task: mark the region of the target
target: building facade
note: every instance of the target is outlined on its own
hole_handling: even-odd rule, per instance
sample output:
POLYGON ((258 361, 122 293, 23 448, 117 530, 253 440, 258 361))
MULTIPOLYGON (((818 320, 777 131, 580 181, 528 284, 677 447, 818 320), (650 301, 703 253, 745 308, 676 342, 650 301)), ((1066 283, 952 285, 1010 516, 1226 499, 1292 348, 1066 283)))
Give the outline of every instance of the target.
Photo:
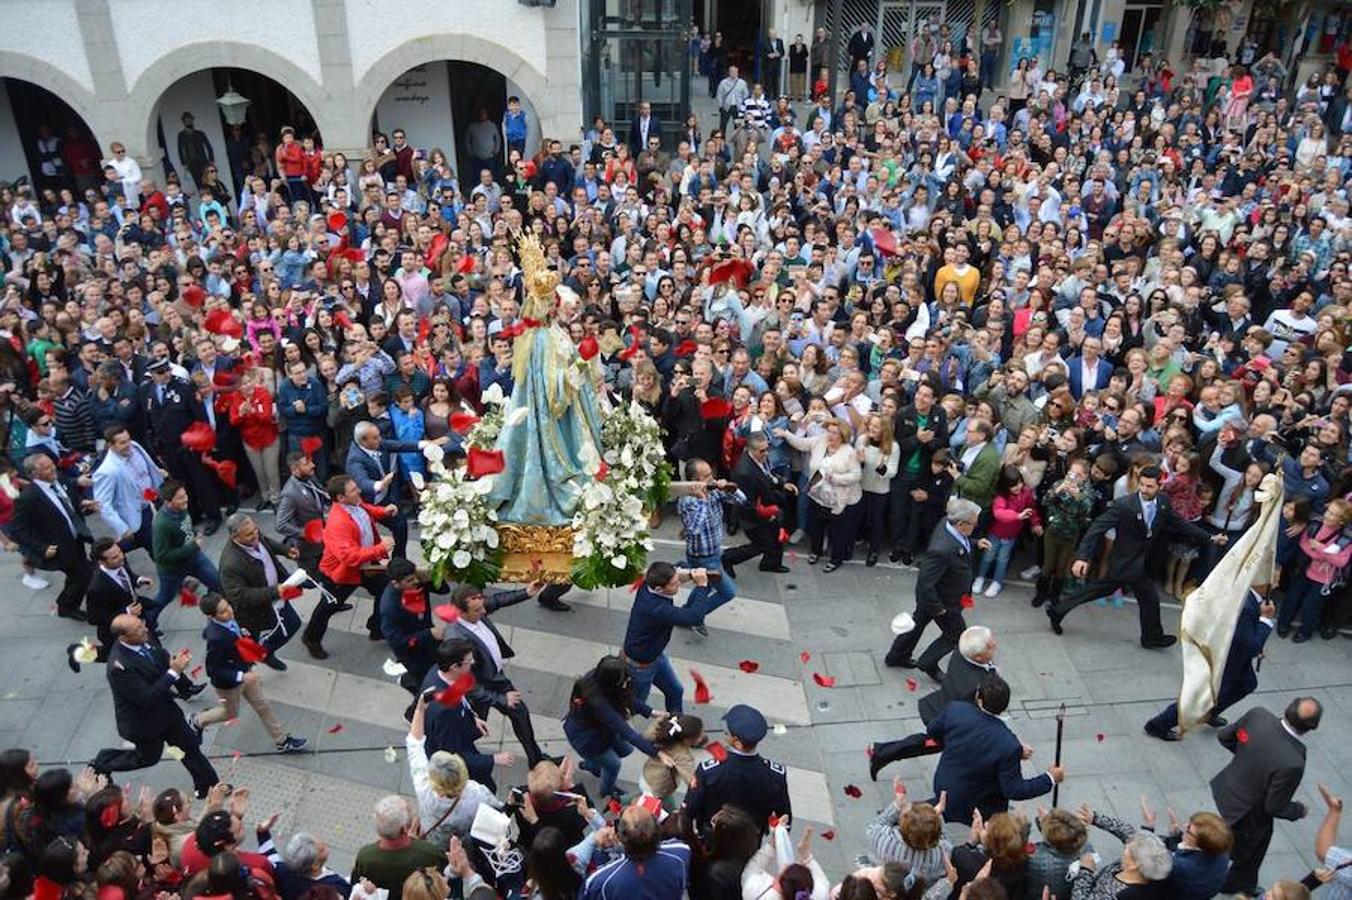
MULTIPOLYGON (((359 158, 376 125, 386 132, 402 126, 416 147, 445 145, 449 154, 465 125, 457 74, 485 98, 506 94, 519 95, 532 121, 531 144, 547 135, 575 141, 583 116, 578 0, 559 0, 551 7, 529 6, 514 0, 236 0, 224 3, 199 0, 0 0, 0 79, 51 92, 81 120, 106 157, 112 142, 119 142, 151 172, 164 156, 175 162, 182 113, 189 112, 220 154, 225 140, 218 102, 223 73, 254 73, 281 87, 322 137, 323 146, 359 158)), ((35 168, 31 147, 44 110, 20 90, 0 91, 0 179, 10 180, 35 168)), ((284 118, 267 98, 250 97, 235 84, 257 115, 272 107, 266 124, 275 125, 284 118)))

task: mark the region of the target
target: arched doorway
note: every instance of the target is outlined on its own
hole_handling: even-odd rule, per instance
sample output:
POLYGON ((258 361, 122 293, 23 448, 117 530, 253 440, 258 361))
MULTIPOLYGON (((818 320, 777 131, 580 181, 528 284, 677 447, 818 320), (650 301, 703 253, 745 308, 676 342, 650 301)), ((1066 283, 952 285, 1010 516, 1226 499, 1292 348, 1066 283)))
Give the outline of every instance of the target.
POLYGON ((69 187, 83 189, 96 186, 100 180, 101 149, 90 127, 76 111, 55 93, 39 85, 21 79, 6 77, 0 80, 0 180, 12 182, 25 175, 37 189, 69 187))
POLYGON ((201 180, 212 181, 212 173, 238 197, 244 175, 272 170, 272 158, 282 127, 293 127, 298 139, 313 138, 320 147, 323 141, 311 112, 293 92, 268 76, 246 69, 220 67, 202 70, 180 78, 163 91, 155 108, 157 150, 161 153, 166 173, 175 172, 185 193, 195 193, 201 180))
POLYGON ((372 113, 371 131, 391 137, 396 129, 403 129, 410 144, 426 151, 443 150, 465 194, 479 181, 475 153, 483 153, 491 132, 496 132, 499 149, 494 170, 497 177, 503 174, 507 150, 503 137, 503 120, 509 98, 517 97, 526 115, 527 129, 524 152, 528 158, 539 150, 541 124, 533 103, 522 87, 494 68, 473 62, 441 60, 413 67, 393 80, 379 98, 372 113))

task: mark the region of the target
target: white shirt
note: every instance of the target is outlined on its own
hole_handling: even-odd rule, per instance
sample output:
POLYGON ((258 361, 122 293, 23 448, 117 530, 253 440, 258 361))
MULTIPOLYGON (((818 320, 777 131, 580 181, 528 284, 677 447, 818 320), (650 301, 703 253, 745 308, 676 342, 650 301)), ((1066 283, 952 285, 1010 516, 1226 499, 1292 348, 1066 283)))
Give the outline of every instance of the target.
POLYGON ((483 619, 473 623, 462 617, 459 622, 477 638, 487 649, 497 669, 501 671, 503 667, 503 660, 500 647, 496 636, 483 619))
POLYGON ((40 486, 50 501, 55 505, 67 522, 73 537, 77 536, 78 530, 67 507, 70 501, 62 487, 56 482, 47 482, 40 479, 34 479, 34 483, 40 486))

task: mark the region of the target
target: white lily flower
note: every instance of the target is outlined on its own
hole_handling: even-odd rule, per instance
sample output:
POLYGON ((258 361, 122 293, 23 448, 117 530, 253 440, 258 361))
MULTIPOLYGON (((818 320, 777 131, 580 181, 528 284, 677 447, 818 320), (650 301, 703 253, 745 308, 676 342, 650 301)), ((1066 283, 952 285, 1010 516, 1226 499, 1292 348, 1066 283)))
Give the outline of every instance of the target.
POLYGON ((462 569, 470 565, 472 561, 472 555, 467 551, 462 549, 456 551, 452 557, 452 565, 458 569, 462 569))

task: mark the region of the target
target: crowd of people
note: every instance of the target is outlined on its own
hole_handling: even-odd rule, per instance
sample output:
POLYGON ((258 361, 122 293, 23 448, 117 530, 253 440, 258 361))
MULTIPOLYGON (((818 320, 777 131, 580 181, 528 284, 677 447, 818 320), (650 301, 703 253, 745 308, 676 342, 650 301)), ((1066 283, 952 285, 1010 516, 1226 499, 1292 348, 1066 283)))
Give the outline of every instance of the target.
MULTIPOLYGON (((1246 667, 1271 631, 1295 643, 1337 639, 1352 613, 1352 386, 1352 87, 1340 68, 1295 91, 1269 58, 1202 76, 1073 51, 1068 75, 1020 60, 1006 91, 993 87, 999 27, 956 44, 938 22, 919 38, 912 72, 891 71, 865 28, 843 48, 855 71, 839 99, 806 78, 826 57, 826 38, 767 43, 771 84, 747 84, 712 41, 694 49, 720 111, 717 125, 692 115, 671 141, 645 103, 630 124, 597 120, 576 144, 549 135, 534 157, 508 132, 506 165, 461 186, 439 148, 415 148, 398 128, 354 161, 288 129, 237 190, 146 173, 115 143, 101 184, 1 188, 0 524, 31 591, 62 577, 56 614, 95 625, 98 639, 70 645, 69 666, 104 663, 124 746, 100 751, 86 772, 44 767, 25 749, 0 754, 0 889, 10 897, 414 898, 922 898, 1206 898, 1225 888, 1253 893, 1274 820, 1307 814, 1294 796, 1320 705, 1300 697, 1280 716, 1253 709, 1233 726, 1211 715, 1235 761, 1212 784, 1220 815, 1201 810, 1164 838, 1093 810, 1010 813, 1008 801, 1047 794, 1066 771, 1019 776, 1026 749, 998 718, 1010 701, 989 630, 962 621, 972 593, 997 601, 1021 577, 1059 635, 1071 610, 1096 599, 1107 617, 1134 595, 1145 649, 1169 647, 1160 600, 1182 600, 1255 520, 1262 479, 1274 473, 1285 489, 1277 581, 1252 598, 1246 667), (667 455, 692 488, 671 507, 687 546, 683 566, 653 562, 637 588, 623 650, 577 678, 563 725, 575 763, 541 750, 493 613, 529 599, 562 613, 564 589, 537 582, 511 592, 432 583, 406 556, 430 445, 460 457, 466 424, 495 387, 510 395, 523 287, 514 240, 532 232, 580 304, 569 334, 597 343, 606 397, 640 402, 662 425, 667 455), (730 707, 719 743, 689 714, 666 648, 676 627, 696 629, 737 594, 735 565, 783 574, 790 549, 827 579, 849 561, 918 567, 915 612, 886 657, 889 666, 917 668, 942 685, 921 704, 927 732, 876 753, 870 769, 925 751, 942 754, 931 802, 911 802, 902 787, 868 832, 870 859, 839 881, 813 859, 810 829, 795 827, 784 766, 756 753, 770 726, 752 706, 730 707), (203 731, 252 706, 281 754, 306 749, 269 708, 256 667, 287 669, 277 651, 294 637, 319 660, 330 618, 369 600, 368 635, 387 643, 410 699, 405 752, 417 798, 384 797, 350 877, 329 871, 324 840, 305 829, 274 845, 271 818, 255 822, 258 849, 246 849, 247 788, 224 785, 200 745, 203 731), (110 778, 156 762, 176 747, 204 809, 177 788, 132 799, 110 778), (173 601, 201 609, 206 661, 161 647, 158 616, 173 601), (526 785, 498 789, 515 755, 476 749, 493 709, 508 719, 527 759, 526 785), (622 756, 646 755, 637 803, 619 785, 622 756), (1086 842, 1096 827, 1126 842, 1120 861, 1105 863, 1086 842), (177 704, 211 685, 221 705, 190 717, 177 704), (306 623, 290 603, 307 589, 322 598, 306 623), (971 822, 970 841, 950 846, 943 823, 971 822), (127 560, 144 551, 157 578, 137 576, 127 560), (222 527, 229 538, 215 561, 202 547, 222 527), (927 624, 941 636, 912 658, 927 624)), ((1321 788, 1327 811, 1315 851, 1327 868, 1265 893, 1286 900, 1332 880, 1328 896, 1352 896, 1347 850, 1335 846, 1342 800, 1321 788)), ((1175 740, 1176 708, 1145 726, 1151 737, 1175 740)))

